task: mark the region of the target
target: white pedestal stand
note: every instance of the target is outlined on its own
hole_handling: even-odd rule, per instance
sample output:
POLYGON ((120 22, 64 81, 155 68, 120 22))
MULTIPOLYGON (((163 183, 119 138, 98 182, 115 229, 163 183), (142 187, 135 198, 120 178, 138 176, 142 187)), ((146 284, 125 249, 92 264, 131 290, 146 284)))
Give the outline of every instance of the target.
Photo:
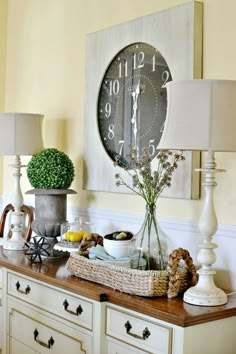
POLYGON ((3 243, 3 248, 10 250, 24 250, 25 241, 23 235, 23 230, 22 226, 23 222, 23 215, 24 213, 19 210, 23 204, 23 198, 20 186, 20 179, 21 175, 20 170, 22 166, 19 156, 15 156, 14 162, 11 166, 13 167, 14 188, 12 204, 15 210, 10 213, 10 218, 12 227, 9 233, 5 236, 3 243))
POLYGON ((208 152, 207 160, 203 169, 198 169, 198 171, 202 171, 205 175, 203 184, 205 191, 205 196, 204 205, 199 224, 199 230, 203 237, 201 243, 199 244, 200 250, 197 257, 198 262, 201 264, 201 268, 198 272, 199 278, 197 285, 187 290, 184 294, 184 301, 190 304, 205 306, 215 306, 227 303, 227 296, 223 291, 215 286, 214 279, 214 274, 216 273, 211 266, 216 260, 216 256, 214 250, 218 246, 212 242, 212 236, 216 233, 218 226, 217 218, 215 212, 213 196, 214 190, 217 184, 215 181, 215 173, 226 171, 217 169, 214 156, 214 152, 208 152))

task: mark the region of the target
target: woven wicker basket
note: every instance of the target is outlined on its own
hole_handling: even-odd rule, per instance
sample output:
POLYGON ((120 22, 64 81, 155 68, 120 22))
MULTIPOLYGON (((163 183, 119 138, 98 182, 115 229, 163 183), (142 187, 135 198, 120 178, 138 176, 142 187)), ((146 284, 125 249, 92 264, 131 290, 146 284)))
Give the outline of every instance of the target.
MULTIPOLYGON (((91 260, 82 256, 75 252, 70 254, 70 256, 67 262, 67 267, 74 275, 85 279, 91 281, 105 285, 119 291, 135 295, 151 297, 163 296, 174 297, 178 295, 178 293, 184 292, 188 287, 194 283, 193 278, 193 273, 195 278, 195 268, 192 267, 190 278, 189 268, 184 266, 178 266, 173 272, 173 267, 168 266, 169 271, 166 270, 162 271, 149 271, 137 270, 106 263, 100 260, 91 260), (178 286, 173 289, 173 285, 177 280, 178 286)), ((183 257, 178 255, 178 260, 183 257)))

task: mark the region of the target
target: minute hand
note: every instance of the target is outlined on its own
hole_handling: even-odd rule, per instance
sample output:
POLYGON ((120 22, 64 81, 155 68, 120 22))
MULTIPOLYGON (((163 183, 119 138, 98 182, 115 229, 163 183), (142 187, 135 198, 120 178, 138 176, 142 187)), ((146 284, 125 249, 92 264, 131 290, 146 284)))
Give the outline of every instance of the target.
POLYGON ((137 86, 135 90, 135 91, 132 92, 133 102, 133 113, 132 117, 131 122, 133 125, 134 138, 135 144, 135 148, 137 145, 137 115, 138 103, 137 105, 139 95, 140 93, 140 81, 139 81, 137 86))

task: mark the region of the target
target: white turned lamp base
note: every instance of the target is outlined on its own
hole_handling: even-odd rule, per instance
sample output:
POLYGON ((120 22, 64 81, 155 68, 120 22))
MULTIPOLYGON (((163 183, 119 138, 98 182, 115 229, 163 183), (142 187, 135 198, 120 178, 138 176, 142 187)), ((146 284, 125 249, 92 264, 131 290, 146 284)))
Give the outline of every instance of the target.
POLYGON ((216 273, 212 268, 212 264, 214 264, 216 260, 216 255, 214 250, 218 245, 211 241, 218 228, 218 223, 215 211, 213 193, 216 186, 215 178, 215 174, 219 172, 225 172, 221 169, 216 169, 216 165, 215 161, 214 152, 208 150, 208 153, 204 168, 196 170, 204 172, 204 177, 202 185, 204 186, 205 194, 203 209, 199 223, 199 231, 202 236, 202 240, 199 245, 199 251, 197 257, 198 261, 202 268, 198 272, 199 278, 197 285, 187 290, 184 294, 184 301, 190 304, 204 306, 215 306, 222 305, 227 303, 227 296, 221 289, 217 288, 214 282, 214 274, 216 273))
POLYGON ((213 277, 216 272, 213 270, 206 270, 202 269, 198 271, 199 275, 199 280, 196 286, 189 288, 184 294, 184 301, 190 304, 202 306, 215 306, 222 305, 227 303, 227 296, 224 291, 216 287, 214 283, 213 277))

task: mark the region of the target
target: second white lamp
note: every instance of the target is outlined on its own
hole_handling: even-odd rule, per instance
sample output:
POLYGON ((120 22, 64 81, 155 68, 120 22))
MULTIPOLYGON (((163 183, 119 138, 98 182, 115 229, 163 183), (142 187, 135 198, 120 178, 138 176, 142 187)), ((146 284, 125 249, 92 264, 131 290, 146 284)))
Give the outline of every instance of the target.
POLYGON ((184 301, 191 304, 206 306, 215 306, 227 303, 227 297, 225 293, 214 284, 214 276, 215 272, 212 267, 216 260, 214 249, 218 246, 212 241, 213 235, 217 232, 218 224, 214 206, 214 200, 213 195, 216 185, 215 174, 222 171, 216 168, 214 152, 218 151, 225 152, 236 151, 236 140, 235 136, 236 128, 236 81, 226 80, 189 80, 187 81, 174 81, 170 82, 166 85, 168 102, 167 107, 167 114, 165 127, 158 149, 185 150, 192 150, 207 151, 207 158, 203 168, 198 170, 204 173, 203 185, 205 190, 204 204, 199 223, 199 228, 202 238, 199 248, 197 259, 201 266, 199 272, 199 280, 196 286, 187 290, 184 295, 184 301))
POLYGON ((13 169, 13 193, 11 202, 15 210, 11 214, 11 223, 12 227, 9 236, 4 241, 3 246, 5 249, 16 250, 20 250, 24 249, 24 238, 22 234, 23 231, 22 226, 22 213, 20 209, 23 203, 23 198, 20 186, 21 168, 22 167, 20 157, 22 155, 31 155, 43 148, 42 131, 42 126, 43 116, 39 114, 21 113, 0 113, 0 155, 14 155, 15 157, 12 165, 13 169))

